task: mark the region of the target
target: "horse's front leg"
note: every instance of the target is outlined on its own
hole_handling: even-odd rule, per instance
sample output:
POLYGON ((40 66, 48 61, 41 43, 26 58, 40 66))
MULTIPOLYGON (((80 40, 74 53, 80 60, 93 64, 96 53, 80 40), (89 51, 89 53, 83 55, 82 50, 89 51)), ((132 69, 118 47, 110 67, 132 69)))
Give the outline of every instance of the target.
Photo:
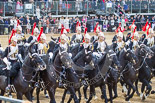
POLYGON ((87 90, 88 86, 84 85, 83 89, 84 97, 85 101, 88 101, 87 94, 87 90))
MULTIPOLYGON (((109 101, 112 103, 114 102, 111 100, 113 100, 112 89, 113 85, 112 87, 112 83, 108 83, 109 96, 108 102, 109 101)), ((103 98, 105 97, 101 96, 102 99, 105 99, 103 98)))
POLYGON ((90 92, 88 101, 85 103, 90 103, 90 102, 92 99, 95 91, 95 87, 92 85, 90 85, 90 92))
POLYGON ((80 87, 78 90, 79 99, 79 103, 81 100, 81 96, 80 87))
POLYGON ((25 97, 30 101, 32 102, 32 96, 30 91, 26 93, 25 92, 25 97))
MULTIPOLYGON (((4 96, 5 92, 4 90, 1 90, 1 94, 0 95, 3 96, 4 96)), ((2 103, 1 99, 0 102, 1 103, 2 103)))
POLYGON ((44 93, 45 97, 48 98, 49 97, 46 89, 45 88, 44 93))
POLYGON ((152 91, 152 86, 150 84, 148 80, 144 79, 143 82, 146 86, 145 96, 144 94, 145 98, 143 99, 145 99, 149 96, 151 89, 152 91))
POLYGON ((138 79, 135 81, 136 93, 139 97, 140 95, 140 94, 138 90, 138 79))
POLYGON ((73 98, 75 103, 79 103, 79 101, 76 95, 75 90, 73 87, 68 87, 68 89, 71 94, 72 98, 73 98))
POLYGON ((136 90, 136 89, 132 82, 130 81, 128 81, 127 84, 129 87, 128 94, 126 98, 126 101, 129 101, 130 98, 132 98, 136 90), (133 91, 132 92, 130 96, 131 87, 133 91))
POLYGON ((52 87, 48 89, 47 88, 50 99, 50 103, 56 103, 55 98, 55 89, 57 88, 52 88, 52 87))
POLYGON ((114 99, 118 97, 117 90, 117 82, 113 84, 114 97, 112 98, 114 99))
POLYGON ((40 89, 41 88, 36 88, 37 101, 37 103, 40 103, 39 99, 40 89))
POLYGON ((105 103, 108 103, 108 101, 106 93, 106 85, 104 84, 105 85, 101 85, 100 87, 102 91, 102 94, 105 100, 105 103))
POLYGON ((65 103, 64 102, 66 96, 67 90, 67 89, 64 90, 64 94, 63 94, 61 103, 65 103))
POLYGON ((17 99, 18 99, 22 100, 23 98, 22 99, 23 94, 21 92, 17 92, 17 99))

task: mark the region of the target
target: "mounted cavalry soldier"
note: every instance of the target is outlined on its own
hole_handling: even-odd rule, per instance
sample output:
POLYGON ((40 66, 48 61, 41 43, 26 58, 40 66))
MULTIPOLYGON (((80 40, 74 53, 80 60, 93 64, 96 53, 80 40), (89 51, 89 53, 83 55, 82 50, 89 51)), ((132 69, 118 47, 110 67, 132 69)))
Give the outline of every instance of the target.
POLYGON ((118 48, 120 48, 121 50, 120 45, 124 44, 125 40, 125 38, 123 34, 124 31, 125 30, 121 28, 121 23, 119 23, 119 25, 115 32, 117 34, 113 37, 112 41, 113 45, 113 50, 118 52, 119 51, 118 48))
POLYGON ((93 56, 94 55, 98 57, 102 56, 103 53, 104 55, 104 51, 106 47, 105 37, 103 33, 104 32, 100 32, 98 36, 99 36, 99 40, 94 44, 93 56))
POLYGON ((135 32, 136 28, 136 26, 132 35, 132 40, 130 42, 129 46, 130 50, 136 50, 137 48, 138 46, 139 48, 139 42, 140 44, 139 40, 139 36, 138 32, 135 32))
POLYGON ((19 24, 16 29, 16 31, 15 35, 17 39, 17 43, 19 47, 20 46, 24 45, 26 41, 26 37, 25 36, 22 32, 22 28, 19 24))
POLYGON ((37 38, 39 34, 39 30, 36 26, 36 24, 35 22, 33 27, 31 36, 28 38, 27 43, 30 44, 37 41, 37 38))
POLYGON ((98 39, 98 35, 100 32, 101 31, 99 25, 98 27, 99 22, 97 22, 95 27, 94 30, 95 35, 91 38, 91 42, 94 44, 98 39))
MULTIPOLYGON (((51 61, 54 62, 55 59, 58 53, 61 55, 61 53, 66 52, 68 52, 70 57, 72 57, 72 54, 70 52, 70 48, 68 42, 68 37, 64 34, 63 33, 60 37, 60 40, 58 44, 56 45, 55 46, 53 54, 53 57, 51 61)), ((65 66, 62 65, 63 69, 60 74, 59 82, 59 86, 62 87, 63 86, 62 81, 62 77, 66 78, 65 77, 65 73, 64 75, 65 71, 65 66)))
POLYGON ((3 61, 6 65, 7 66, 6 69, 6 74, 8 83, 8 87, 7 85, 6 90, 7 92, 11 90, 11 87, 14 86, 10 84, 12 84, 11 81, 11 77, 13 80, 13 76, 14 78, 17 74, 19 70, 21 65, 20 66, 20 62, 23 62, 22 58, 21 51, 20 52, 17 44, 18 41, 16 36, 11 35, 9 42, 11 43, 5 50, 2 56, 3 60, 3 61))
POLYGON ((121 32, 120 31, 117 35, 117 41, 113 43, 114 52, 115 50, 117 53, 118 54, 121 49, 124 48, 125 44, 125 42, 123 40, 123 33, 121 32))
POLYGON ((40 39, 38 39, 38 46, 37 44, 38 48, 37 46, 37 51, 40 57, 41 56, 48 54, 47 53, 48 48, 48 44, 46 42, 46 36, 43 32, 40 37, 40 39))
POLYGON ((131 32, 127 34, 126 39, 127 40, 123 40, 126 42, 126 45, 130 45, 129 44, 131 40, 132 34, 133 36, 134 28, 137 26, 134 24, 135 20, 134 19, 132 23, 129 27, 130 30, 131 28, 131 32))
POLYGON ((148 20, 145 25, 142 29, 142 31, 145 33, 141 36, 140 41, 143 42, 144 42, 145 39, 147 35, 146 36, 147 32, 146 31, 148 30, 150 23, 148 26, 148 20))
POLYGON ((81 33, 81 25, 78 21, 77 23, 76 26, 77 24, 76 29, 77 33, 76 34, 72 36, 71 42, 71 46, 74 46, 80 43, 82 43, 83 39, 83 35, 81 33))
POLYGON ((85 50, 86 50, 87 53, 91 51, 92 51, 92 47, 93 47, 91 42, 90 41, 91 37, 90 36, 87 32, 87 28, 85 28, 85 34, 84 32, 85 35, 84 36, 83 43, 81 43, 79 49, 78 48, 78 53, 73 59, 73 60, 75 63, 77 59, 78 61, 78 57, 79 59, 85 50))
POLYGON ((71 54, 70 52, 70 48, 68 43, 69 39, 65 34, 62 34, 60 37, 59 43, 55 45, 53 52, 53 55, 52 62, 54 62, 55 58, 57 54, 57 53, 66 52, 70 53, 69 55, 72 56, 71 54), (60 51, 60 49, 61 49, 61 50, 60 51))
MULTIPOLYGON (((65 34, 67 37, 67 31, 64 27, 62 23, 61 32, 61 34, 59 35, 65 34)), ((60 37, 56 38, 51 37, 51 38, 55 43, 59 43, 60 41, 60 37)), ((67 41, 69 44, 70 39, 68 36, 68 41, 67 41)))
POLYGON ((144 44, 151 47, 155 44, 155 41, 154 32, 152 28, 149 28, 147 34, 147 38, 144 40, 144 44))

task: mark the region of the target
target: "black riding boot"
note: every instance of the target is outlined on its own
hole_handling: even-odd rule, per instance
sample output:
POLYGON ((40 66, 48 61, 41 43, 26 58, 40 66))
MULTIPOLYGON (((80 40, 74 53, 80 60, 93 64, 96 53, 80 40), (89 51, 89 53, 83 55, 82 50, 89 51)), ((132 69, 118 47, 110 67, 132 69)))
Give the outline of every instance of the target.
POLYGON ((10 74, 10 70, 7 70, 7 82, 8 86, 6 87, 6 91, 8 94, 11 90, 11 79, 10 74))

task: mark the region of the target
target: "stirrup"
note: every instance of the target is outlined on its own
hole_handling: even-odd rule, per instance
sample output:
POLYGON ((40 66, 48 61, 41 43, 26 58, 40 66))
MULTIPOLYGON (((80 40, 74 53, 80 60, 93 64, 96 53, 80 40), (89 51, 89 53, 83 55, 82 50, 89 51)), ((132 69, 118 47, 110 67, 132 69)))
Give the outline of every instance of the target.
POLYGON ((11 91, 11 85, 10 84, 5 88, 5 92, 8 93, 11 91))
POLYGON ((15 89, 14 85, 11 85, 11 90, 15 93, 16 93, 16 89, 15 89))
POLYGON ((37 81, 35 84, 35 87, 40 88, 39 83, 37 81))

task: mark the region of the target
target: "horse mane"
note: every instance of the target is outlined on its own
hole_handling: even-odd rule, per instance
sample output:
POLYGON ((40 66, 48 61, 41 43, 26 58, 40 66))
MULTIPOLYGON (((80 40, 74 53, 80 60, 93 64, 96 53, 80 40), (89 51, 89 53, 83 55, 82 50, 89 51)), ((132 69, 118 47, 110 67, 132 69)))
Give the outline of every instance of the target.
POLYGON ((121 58, 123 58, 125 53, 124 49, 122 49, 119 54, 118 57, 119 57, 119 61, 121 61, 121 58))

